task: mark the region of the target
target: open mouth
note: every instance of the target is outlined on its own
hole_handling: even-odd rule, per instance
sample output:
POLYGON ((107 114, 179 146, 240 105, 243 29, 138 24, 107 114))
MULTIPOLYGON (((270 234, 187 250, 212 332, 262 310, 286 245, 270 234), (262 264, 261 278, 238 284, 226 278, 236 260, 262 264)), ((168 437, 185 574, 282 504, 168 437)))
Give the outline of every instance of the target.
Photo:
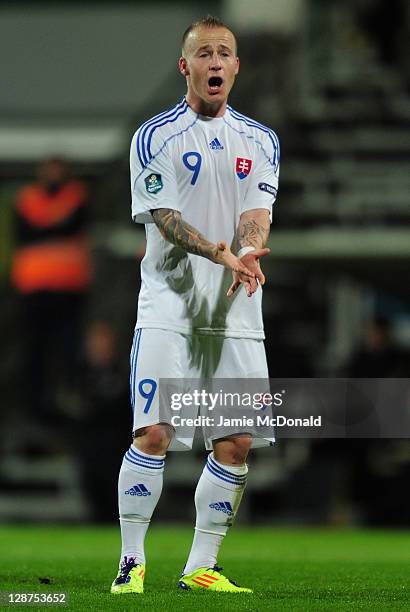
POLYGON ((218 93, 223 83, 223 79, 222 78, 217 76, 214 76, 209 78, 208 82, 208 86, 211 93, 218 93))

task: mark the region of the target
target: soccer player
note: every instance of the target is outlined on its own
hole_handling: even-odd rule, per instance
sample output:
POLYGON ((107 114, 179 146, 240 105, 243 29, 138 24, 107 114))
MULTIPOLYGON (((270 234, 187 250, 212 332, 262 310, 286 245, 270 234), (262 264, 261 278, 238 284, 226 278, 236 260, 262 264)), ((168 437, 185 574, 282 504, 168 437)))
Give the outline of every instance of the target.
MULTIPOLYGON (((181 438, 171 425, 171 409, 159 401, 158 385, 160 378, 268 378, 261 307, 262 289, 265 279, 259 260, 270 251, 265 246, 270 230, 271 210, 278 187, 279 143, 273 131, 228 106, 227 99, 239 69, 236 39, 231 30, 215 17, 209 17, 190 25, 184 34, 179 69, 187 84, 187 94, 177 105, 142 124, 132 139, 130 158, 133 221, 145 224, 147 239, 146 253, 141 265, 141 286, 136 327, 131 354, 131 402, 134 415, 133 442, 123 459, 118 487, 122 548, 119 572, 111 587, 111 593, 142 593, 145 570, 144 538, 162 490, 167 448, 183 450, 191 447, 193 439, 181 438)), ((236 592, 250 592, 227 579, 216 564, 219 547, 237 512, 247 481, 247 454, 252 445, 272 444, 272 439, 258 438, 238 428, 232 435, 221 437, 216 430, 204 431, 206 447, 211 450, 195 491, 196 523, 192 547, 179 582, 182 589, 236 592)))

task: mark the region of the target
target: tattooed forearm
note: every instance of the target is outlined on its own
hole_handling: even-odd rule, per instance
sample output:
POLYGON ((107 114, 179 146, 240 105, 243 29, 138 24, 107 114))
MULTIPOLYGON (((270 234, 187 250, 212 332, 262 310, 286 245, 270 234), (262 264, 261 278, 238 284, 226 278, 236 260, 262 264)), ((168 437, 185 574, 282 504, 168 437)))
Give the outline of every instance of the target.
POLYGON ((240 248, 248 245, 257 248, 263 247, 266 243, 267 238, 269 234, 269 230, 268 230, 253 220, 254 221, 249 221, 240 226, 239 241, 240 248))
POLYGON ((158 209, 151 212, 156 225, 164 238, 173 244, 182 248, 188 252, 194 254, 210 259, 212 261, 217 262, 218 249, 217 246, 208 240, 196 229, 182 219, 180 212, 170 209, 158 209))
POLYGON ((259 210, 251 211, 242 214, 237 233, 237 239, 238 249, 239 249, 245 246, 251 246, 257 249, 265 246, 269 236, 270 228, 269 215, 267 210, 259 210))

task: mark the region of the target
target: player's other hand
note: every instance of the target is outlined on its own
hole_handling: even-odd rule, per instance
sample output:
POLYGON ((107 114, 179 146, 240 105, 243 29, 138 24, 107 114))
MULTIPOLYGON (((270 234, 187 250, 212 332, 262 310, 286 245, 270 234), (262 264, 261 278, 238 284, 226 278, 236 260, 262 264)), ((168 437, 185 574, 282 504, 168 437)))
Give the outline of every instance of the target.
POLYGON ((215 262, 220 264, 232 271, 232 273, 240 274, 249 281, 255 277, 255 275, 246 265, 242 260, 238 258, 234 255, 225 241, 220 241, 217 245, 217 254, 215 260, 215 262))
POLYGON ((240 260, 249 270, 253 272, 254 277, 250 278, 240 272, 233 271, 233 281, 227 292, 227 297, 231 297, 242 283, 249 298, 257 291, 258 284, 264 285, 265 281, 265 277, 261 269, 259 260, 260 258, 269 254, 270 249, 265 247, 266 248, 257 249, 246 254, 240 260))

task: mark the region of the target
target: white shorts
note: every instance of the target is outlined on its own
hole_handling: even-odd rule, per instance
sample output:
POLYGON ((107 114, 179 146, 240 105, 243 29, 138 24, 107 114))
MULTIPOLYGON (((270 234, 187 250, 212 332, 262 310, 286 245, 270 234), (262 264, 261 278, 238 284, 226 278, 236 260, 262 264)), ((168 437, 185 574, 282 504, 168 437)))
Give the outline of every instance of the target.
MULTIPOLYGON (((130 384, 131 404, 133 412, 133 432, 141 428, 161 422, 172 424, 171 420, 173 415, 169 402, 164 406, 158 388, 160 379, 263 379, 268 381, 268 370, 263 340, 240 338, 227 338, 209 335, 186 335, 171 331, 151 328, 136 328, 130 357, 130 384)), ((195 430, 195 425, 187 432, 185 427, 182 438, 176 430, 169 450, 189 450, 192 446, 195 430)), ((206 449, 212 450, 212 441, 224 436, 211 427, 203 428, 206 449)), ((265 446, 274 444, 273 430, 271 436, 261 437, 253 434, 253 446, 265 446)), ((234 433, 245 433, 244 429, 239 427, 234 433)))

